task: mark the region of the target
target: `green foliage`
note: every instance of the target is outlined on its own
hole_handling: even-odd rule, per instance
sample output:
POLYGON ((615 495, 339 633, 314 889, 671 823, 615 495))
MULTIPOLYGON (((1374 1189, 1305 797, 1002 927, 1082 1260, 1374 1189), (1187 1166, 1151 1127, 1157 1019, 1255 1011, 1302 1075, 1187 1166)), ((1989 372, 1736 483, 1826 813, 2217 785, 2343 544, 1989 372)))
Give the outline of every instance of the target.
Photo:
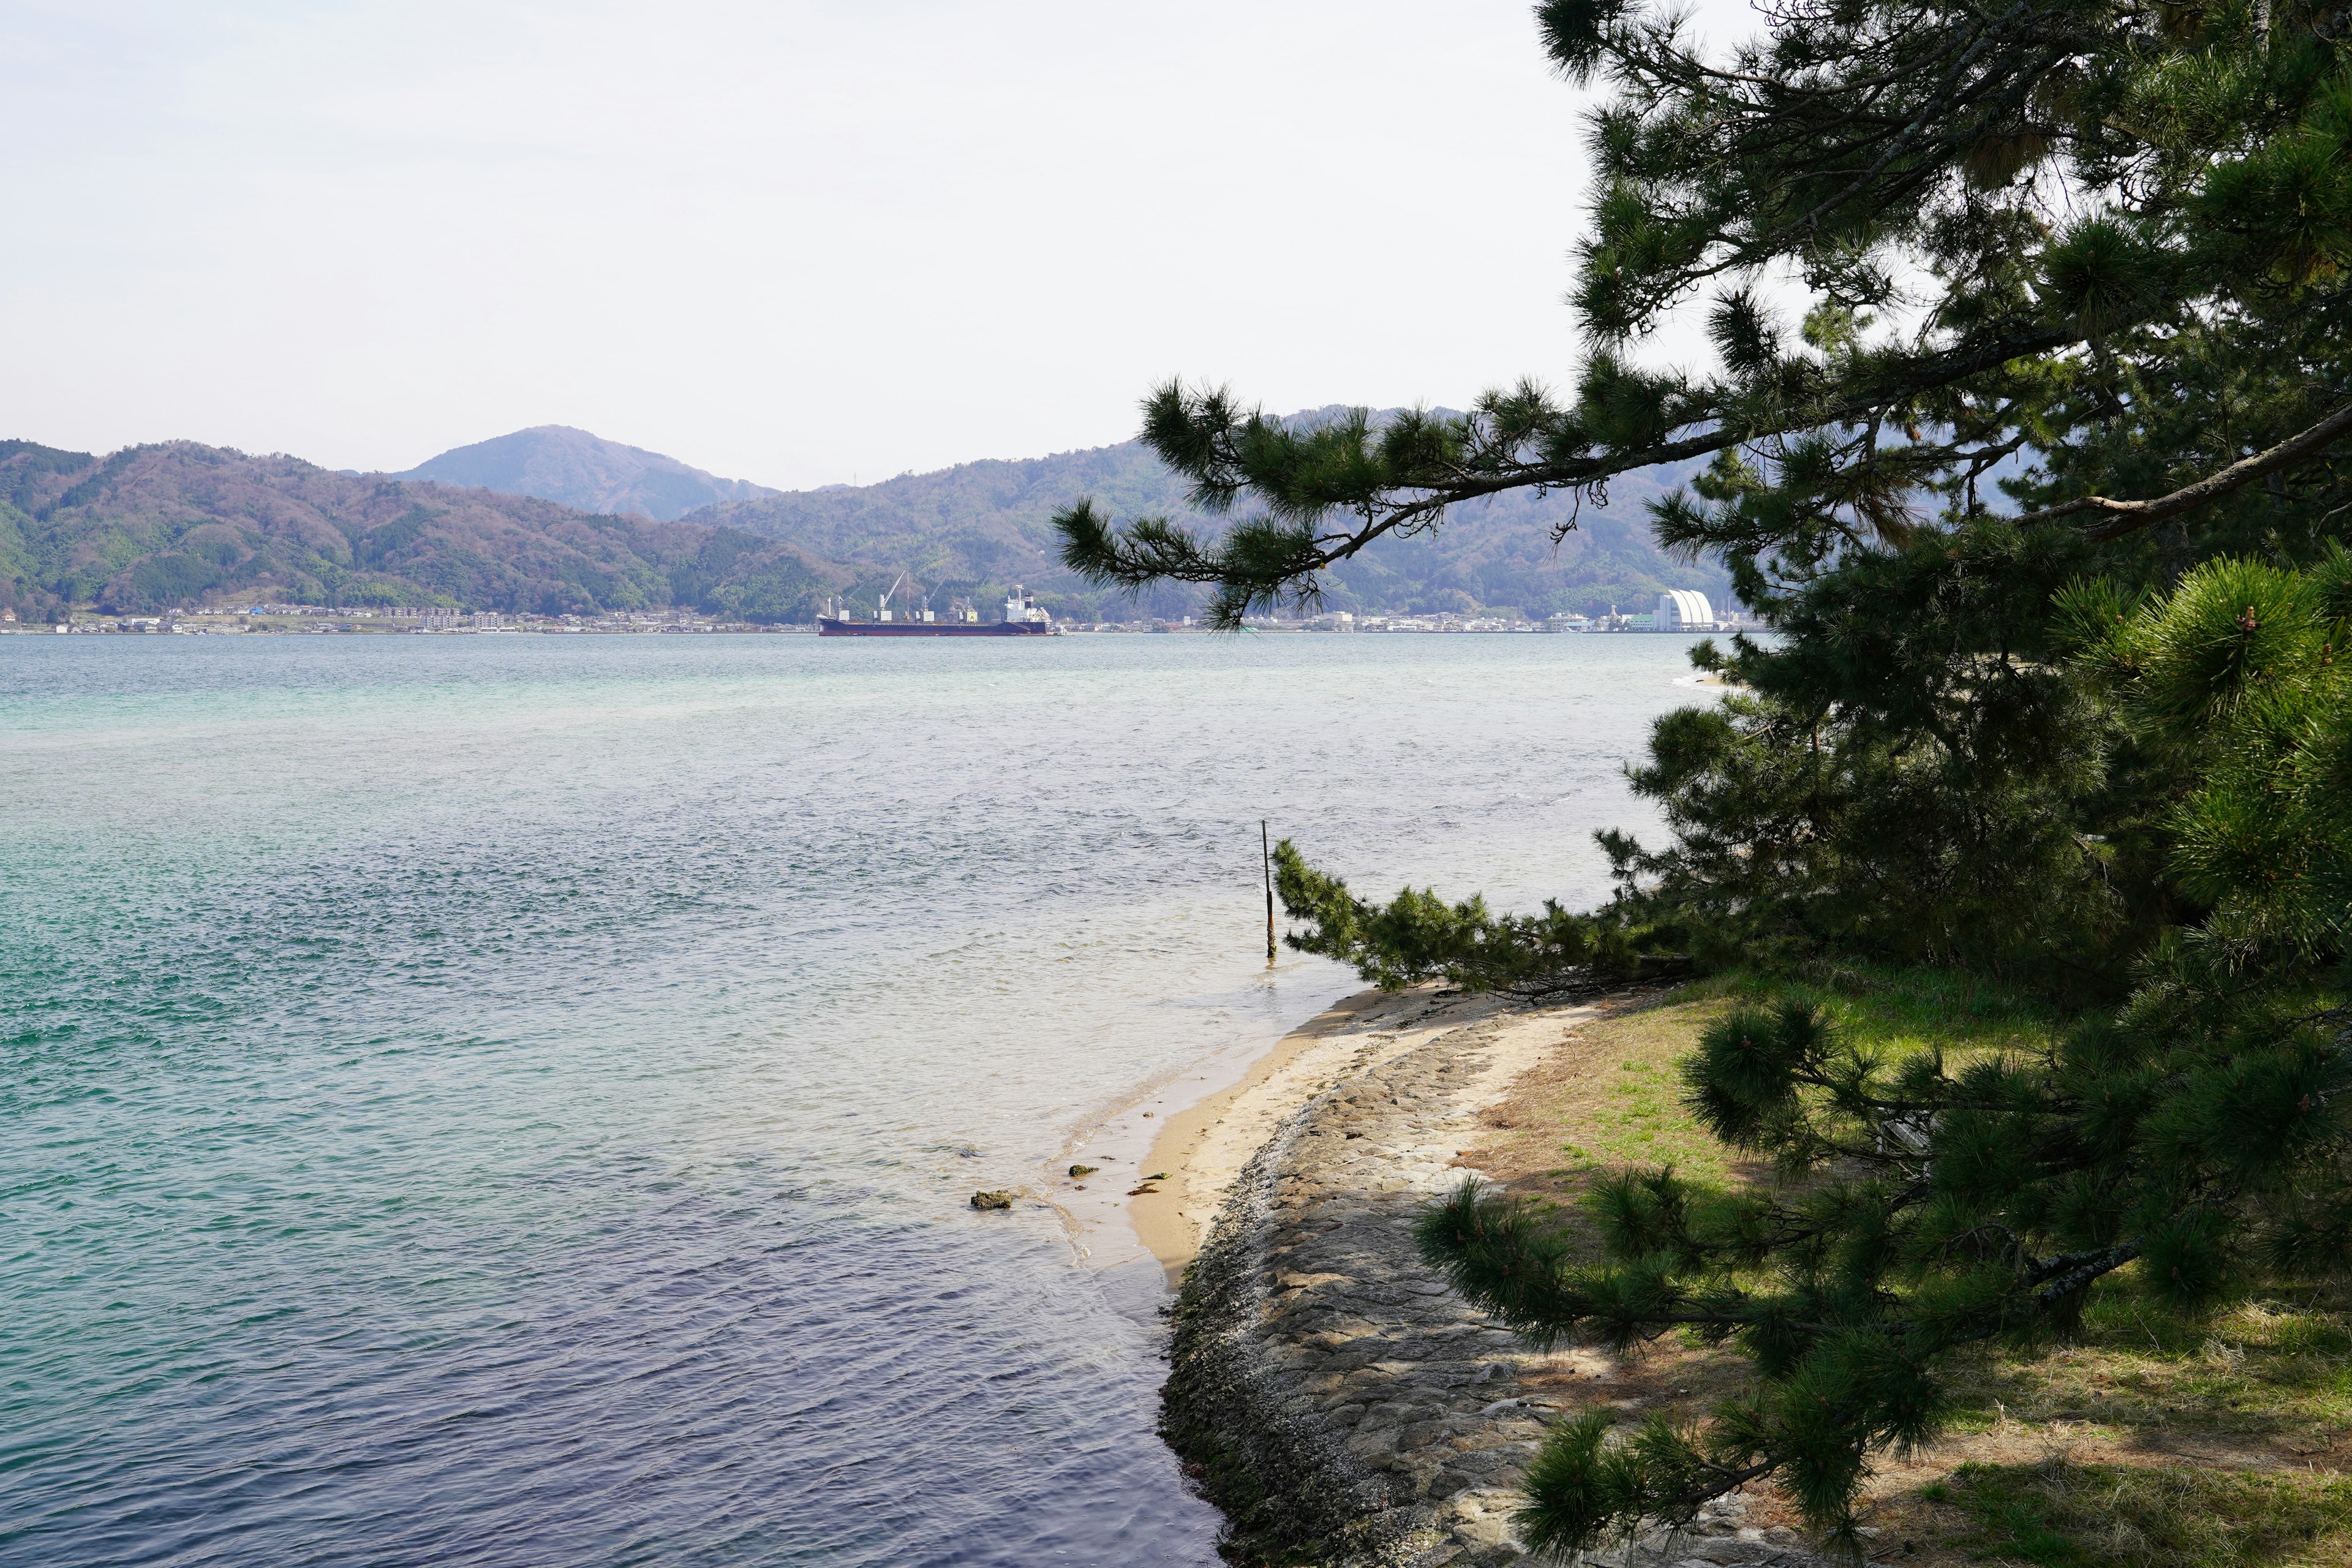
MULTIPOLYGON (((1546 1444, 1547 1492, 1529 1505, 1561 1546, 1588 1546, 1643 1519, 1686 1520, 1708 1499, 1769 1473, 1832 1538, 1851 1534, 1853 1500, 1872 1450, 1917 1447, 1943 1428, 1951 1405, 1938 1364, 1955 1347, 1990 1340, 2024 1344, 2071 1328, 2095 1281, 2137 1260, 2150 1297, 2193 1310, 2224 1293, 2257 1261, 2280 1262, 2279 1238, 2307 1220, 2314 1193, 2342 1193, 2352 1135, 2352 1042, 2344 1016, 2294 1016, 2273 1005, 2222 1041, 2149 1018, 2089 1019, 2043 1050, 1951 1058, 1932 1046, 1897 1056, 1851 1039, 1810 1002, 1738 1007, 1708 1026, 1684 1070, 1687 1105, 1722 1141, 1772 1163, 1778 1186, 1727 1193, 1692 1186, 1669 1170, 1622 1173, 1595 1185, 1588 1207, 1606 1257, 1586 1263, 1557 1218, 1465 1185, 1422 1222, 1423 1254, 1471 1299, 1541 1345, 1577 1337, 1620 1349, 1676 1329, 1735 1345, 1755 1363, 1756 1384, 1686 1432, 1653 1428, 1609 1448, 1567 1431, 1546 1444)), ((2302 1266, 2340 1273, 2352 1254, 2305 1248, 2302 1266)))
POLYGON ((344 584, 338 595, 343 605, 357 606, 414 605, 419 602, 415 588, 394 581, 356 579, 344 584))
POLYGON ((2049 970, 2056 950, 2074 967, 2131 934, 2132 910, 2112 874, 2112 853, 2086 837, 2083 820, 2105 804, 2115 726, 2072 674, 2052 662, 2042 608, 2080 557, 2061 537, 1981 519, 1945 534, 1858 556, 1783 602, 1787 643, 1769 650, 1739 638, 1727 652, 1705 647, 1698 662, 1738 677, 1747 689, 1712 709, 1682 710, 1659 721, 1633 785, 1659 803, 1675 843, 1659 854, 1622 835, 1603 836, 1622 879, 1646 886, 1651 902, 1694 916, 1702 957, 1790 956, 1828 943, 1899 962, 1973 963, 2006 975, 2049 970))
POLYGON ((2063 602, 2079 639, 2142 731, 2174 755, 2189 785, 2169 819, 2170 868, 2186 892, 2212 909, 2204 934, 2245 952, 2277 946, 2322 959, 2341 952, 2352 927, 2352 667, 2337 658, 2352 640, 2352 555, 2334 542, 2307 574, 2238 558, 2208 560, 2188 574, 2170 596, 2127 615, 2113 608, 2121 597, 2111 586, 2078 585, 2063 602))
MULTIPOLYGON (((2345 399, 2346 262, 2352 242, 2352 75, 2319 12, 2296 7, 2272 26, 2245 8, 2071 5, 1992 14, 1959 5, 1809 4, 1773 12, 1771 31, 1717 62, 1696 52, 1673 12, 1645 5, 1578 2, 1538 8, 1548 51, 1570 78, 1601 77, 1615 95, 1592 115, 1590 150, 1598 185, 1575 294, 1590 348, 1570 396, 1527 381, 1489 393, 1469 414, 1341 418, 1302 431, 1213 390, 1165 385, 1147 402, 1144 437, 1213 513, 1253 499, 1261 509, 1213 542, 1161 517, 1118 530, 1090 506, 1062 518, 1066 558, 1099 581, 1135 588, 1171 579, 1210 585, 1221 617, 1317 595, 1319 576, 1381 537, 1425 532, 1454 505, 1532 487, 1600 496, 1612 478, 1660 464, 1719 457, 1746 484, 1660 504, 1667 542, 1724 552, 1748 603, 1760 606, 1852 549, 1907 538, 1937 496, 1963 518, 1984 510, 1981 488, 2022 453, 2030 477, 2000 480, 2036 500, 2066 500, 2158 465, 2206 473, 2296 430, 2345 399), (1706 374, 1644 370, 1624 353, 1671 309, 1709 297, 1719 369, 1706 374), (1807 296, 1800 341, 1777 321, 1765 282, 1793 276, 1807 296), (1923 326, 1895 328, 1896 279, 1923 280, 1923 326), (2067 447, 2136 459, 2083 468, 2067 447)), ((2286 490, 2341 489, 2334 470, 2291 472, 2286 490)))
POLYGON ((1694 1450, 1685 1436, 1662 1418, 1652 1417, 1623 1443, 1609 1443, 1612 1417, 1605 1411, 1591 1411, 1565 1422, 1551 1436, 1521 1478, 1520 1489, 1527 1500, 1517 1520, 1527 1546, 1535 1552, 1567 1556, 1598 1535, 1612 1518, 1671 1514, 1675 1498, 1696 1479, 1694 1450))
POLYGON ((431 523, 446 514, 446 509, 436 509, 420 503, 411 506, 392 521, 368 528, 351 542, 352 563, 362 567, 375 568, 395 564, 425 537, 431 523))
POLYGON ((1737 1008, 1707 1026, 1684 1068, 1686 1105, 1718 1140, 1771 1163, 1779 1187, 1728 1194, 1697 1190, 1664 1170, 1603 1182, 1591 1200, 1607 1261, 1588 1266, 1533 1213, 1463 1189, 1423 1226, 1423 1254, 1472 1299, 1541 1343, 1578 1335, 1617 1346, 1675 1328, 1735 1343, 1757 1363, 1758 1390, 1670 1443, 1654 1433, 1603 1455, 1578 1436, 1558 1438, 1545 1470, 1561 1511, 1540 1528, 1579 1547, 1647 1516, 1675 1519, 1753 1476, 1772 1472, 1832 1537, 1851 1534, 1853 1497, 1873 1448, 1914 1446, 1936 1433, 1948 1411, 1937 1365, 1955 1346, 1994 1339, 2023 1343, 2072 1329, 2098 1279, 2134 1263, 2151 1299, 2184 1310, 2209 1309, 2259 1276, 2337 1277, 2352 1267, 2352 1016, 2343 990, 2352 815, 2339 766, 2352 710, 2336 656, 2352 572, 2337 550, 2308 574, 2215 559, 2134 608, 2112 584, 2078 584, 2059 596, 2078 678, 2111 691, 2123 727, 2179 756, 2169 863, 2206 918, 2155 945, 2128 1005, 2035 1048, 1952 1058, 1934 1044, 1899 1054, 1852 1040, 1808 997, 1737 1008), (1664 1491, 1628 1491, 1618 1471, 1642 1465, 1664 1491))
POLYGON ((692 557, 671 567, 667 574, 670 601, 759 625, 814 619, 816 603, 829 585, 803 557, 777 552, 772 545, 732 528, 713 528, 692 557))
POLYGON ((116 603, 128 609, 150 610, 195 600, 202 593, 222 580, 224 574, 219 564, 191 552, 170 552, 141 558, 131 568, 127 592, 115 597, 116 603))
POLYGON ((1290 918, 1309 922, 1307 931, 1286 937, 1289 947, 1351 963, 1362 978, 1390 992, 1438 976, 1473 992, 1504 988, 1543 990, 1597 973, 1618 978, 1671 964, 1672 928, 1629 924, 1612 916, 1578 916, 1548 900, 1538 916, 1493 915, 1481 898, 1449 905, 1430 889, 1403 889, 1385 906, 1354 897, 1342 881, 1312 868, 1286 837, 1274 847, 1276 888, 1290 918))

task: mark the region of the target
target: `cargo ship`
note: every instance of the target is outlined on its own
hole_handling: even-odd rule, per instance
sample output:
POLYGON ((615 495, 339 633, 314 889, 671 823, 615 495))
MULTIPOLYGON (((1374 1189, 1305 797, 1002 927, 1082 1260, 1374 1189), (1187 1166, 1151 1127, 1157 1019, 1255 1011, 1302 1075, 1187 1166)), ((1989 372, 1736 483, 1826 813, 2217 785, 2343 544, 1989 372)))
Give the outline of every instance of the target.
POLYGON ((934 613, 927 600, 920 608, 891 609, 890 601, 904 580, 904 574, 880 600, 874 620, 852 619, 839 601, 830 602, 817 618, 817 630, 822 637, 997 637, 1053 635, 1050 615, 1018 585, 1013 586, 1003 605, 1003 619, 984 624, 967 601, 955 601, 943 619, 934 613))

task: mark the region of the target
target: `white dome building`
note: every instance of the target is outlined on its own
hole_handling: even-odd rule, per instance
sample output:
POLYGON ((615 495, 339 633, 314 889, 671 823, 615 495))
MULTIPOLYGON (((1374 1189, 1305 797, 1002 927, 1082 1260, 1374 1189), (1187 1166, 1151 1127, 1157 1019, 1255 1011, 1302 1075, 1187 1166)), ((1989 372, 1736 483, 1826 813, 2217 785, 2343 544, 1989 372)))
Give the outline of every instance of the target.
POLYGON ((1716 618, 1708 599, 1701 593, 1686 590, 1672 590, 1662 594, 1658 598, 1654 625, 1658 631, 1715 630, 1716 618))

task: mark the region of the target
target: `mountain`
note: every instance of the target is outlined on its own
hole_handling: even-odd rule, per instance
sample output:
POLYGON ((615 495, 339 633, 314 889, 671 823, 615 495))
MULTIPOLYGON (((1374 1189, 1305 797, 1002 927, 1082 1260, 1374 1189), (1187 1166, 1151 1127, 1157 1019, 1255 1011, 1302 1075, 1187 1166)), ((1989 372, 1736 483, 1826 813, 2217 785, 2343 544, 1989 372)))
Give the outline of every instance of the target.
MULTIPOLYGON (((984 460, 856 488, 839 486, 721 502, 689 514, 689 520, 788 542, 814 554, 864 568, 857 594, 868 599, 903 569, 937 597, 1016 581, 1034 588, 1057 615, 1112 618, 1131 615, 1122 596, 1090 588, 1059 564, 1051 517, 1086 495, 1117 519, 1164 514, 1212 533, 1226 520, 1200 514, 1188 504, 1185 486, 1139 440, 1024 460, 984 460)), ((1664 587, 1696 588, 1718 599, 1728 597, 1728 579, 1710 563, 1678 563, 1656 546, 1642 505, 1688 476, 1662 468, 1612 480, 1606 506, 1522 491, 1459 509, 1435 534, 1382 541, 1330 573, 1326 602, 1330 608, 1418 613, 1509 606, 1535 615, 1647 605, 1664 587), (1555 550, 1551 530, 1572 517, 1578 523, 1555 550)), ((1146 609, 1163 616, 1192 607, 1198 595, 1168 587, 1145 597, 1146 609)), ((1345 411, 1333 407, 1291 416, 1310 423, 1345 411)))
POLYGON ((666 456, 600 438, 587 431, 559 426, 542 426, 446 451, 407 471, 388 476, 397 479, 431 481, 551 500, 581 511, 600 514, 635 512, 660 521, 674 521, 700 507, 781 493, 748 481, 722 479, 666 456))
MULTIPOLYGON (((1085 495, 1119 519, 1164 513, 1210 533, 1225 522, 1190 509, 1182 484, 1139 441, 1023 460, 985 460, 870 485, 782 493, 715 479, 663 458, 556 426, 457 449, 404 476, 339 474, 286 456, 259 457, 182 441, 130 448, 107 457, 0 441, 0 601, 44 617, 67 603, 136 613, 203 599, 281 597, 313 603, 442 603, 489 609, 572 611, 678 604, 758 620, 807 620, 823 593, 845 590, 867 605, 905 571, 938 603, 959 594, 986 601, 1021 582, 1066 618, 1125 618, 1138 613, 1122 595, 1091 588, 1058 564, 1052 514, 1085 495), (622 484, 667 485, 680 477, 738 492, 678 518, 659 520, 622 484), (541 480, 628 500, 635 511, 591 511, 500 487, 541 480)), ((1520 492, 1461 508, 1434 533, 1383 540, 1328 574, 1327 605, 1367 613, 1517 608, 1531 616, 1648 605, 1663 588, 1694 588, 1723 599, 1729 584, 1713 565, 1678 563, 1657 548, 1641 504, 1687 475, 1664 469, 1618 478, 1602 505, 1520 492), (1554 547, 1552 529, 1573 518, 1577 525, 1554 547)), ((1197 607, 1198 591, 1169 585, 1144 596, 1144 613, 1171 616, 1197 607)), ((1328 408, 1293 417, 1309 423, 1342 412, 1328 408)))
POLYGON ((793 544, 720 527, 631 515, 591 515, 542 500, 371 476, 348 477, 286 456, 260 457, 182 441, 126 448, 105 458, 10 440, 0 443, 0 601, 43 620, 68 603, 135 613, 216 599, 278 598, 324 605, 438 604, 548 614, 683 605, 753 620, 807 620, 820 595, 845 584, 856 575, 793 544))

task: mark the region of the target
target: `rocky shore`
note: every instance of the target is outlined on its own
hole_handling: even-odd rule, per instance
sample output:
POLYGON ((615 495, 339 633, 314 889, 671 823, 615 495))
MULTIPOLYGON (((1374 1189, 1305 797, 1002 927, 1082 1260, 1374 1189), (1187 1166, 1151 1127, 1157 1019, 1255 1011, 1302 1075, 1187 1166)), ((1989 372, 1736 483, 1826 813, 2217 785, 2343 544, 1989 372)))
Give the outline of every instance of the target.
MULTIPOLYGON (((1494 1568, 1529 1560, 1511 1529, 1519 1475, 1560 1413, 1605 1403, 1639 1409, 1613 1358, 1583 1348, 1538 1353, 1461 1300, 1416 1258, 1410 1226, 1421 1205, 1469 1173, 1462 1156, 1478 1142, 1482 1113, 1507 1096, 1514 1080, 1570 1045, 1576 1026, 1639 1000, 1625 995, 1572 1005, 1533 1006, 1426 994, 1320 1021, 1322 1039, 1353 1047, 1346 1069, 1281 1120, 1232 1184, 1178 1295, 1162 1428, 1193 1478, 1232 1520, 1231 1554, 1243 1563, 1324 1564, 1330 1568, 1494 1568)), ((1812 1563, 1792 1531, 1743 1528, 1744 1499, 1733 1497, 1681 1535, 1659 1535, 1595 1555, 1613 1564, 1812 1563)))

